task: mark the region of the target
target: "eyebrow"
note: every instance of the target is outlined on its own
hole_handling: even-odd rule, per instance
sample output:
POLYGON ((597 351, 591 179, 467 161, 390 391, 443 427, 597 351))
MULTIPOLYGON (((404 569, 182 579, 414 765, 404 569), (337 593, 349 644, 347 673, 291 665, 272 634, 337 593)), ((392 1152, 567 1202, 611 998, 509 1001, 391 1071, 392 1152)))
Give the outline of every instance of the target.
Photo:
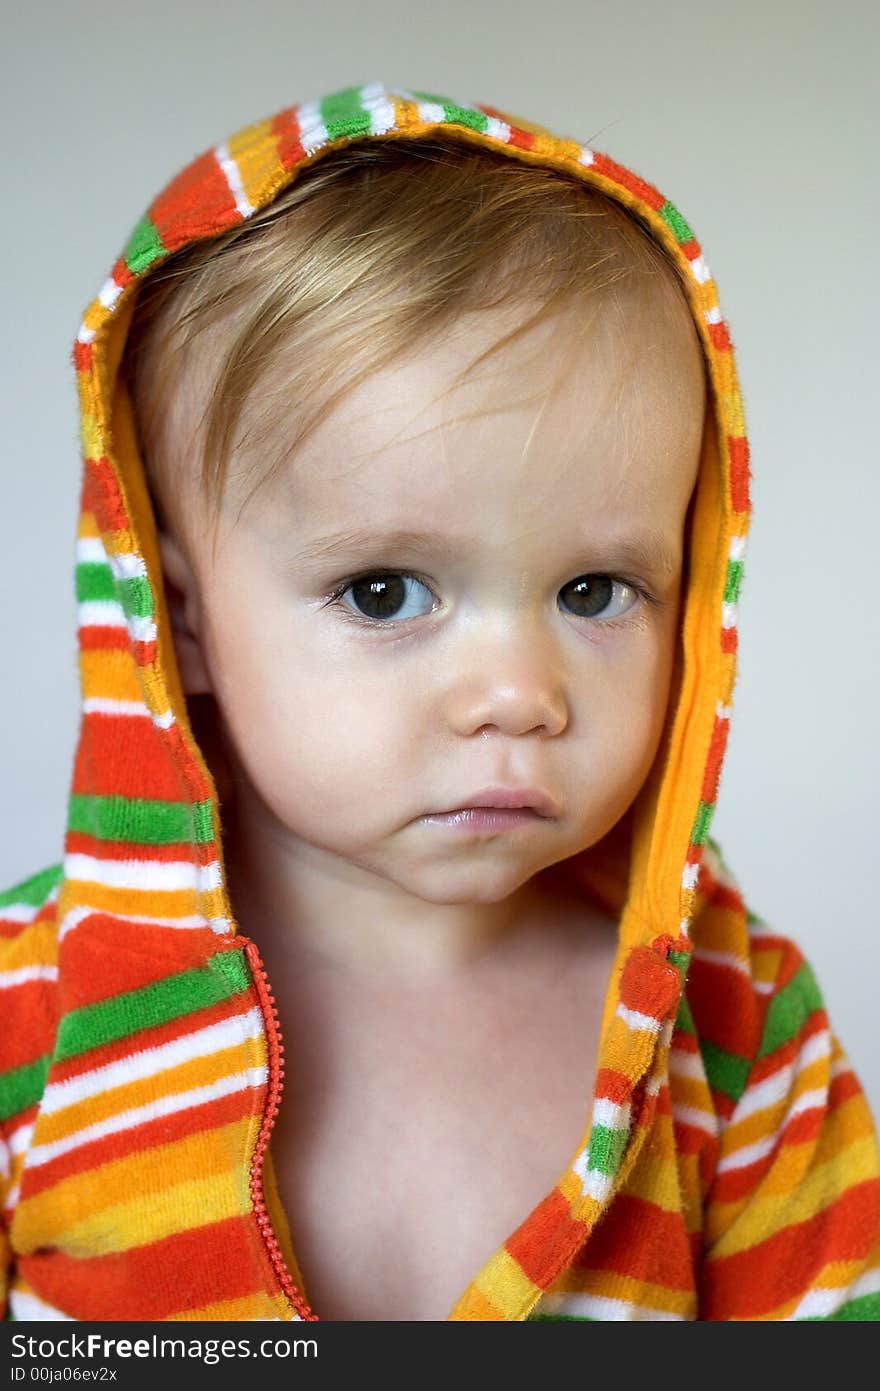
MULTIPOLYGON (((357 529, 339 532, 324 536, 298 550, 293 558, 296 563, 306 564, 331 558, 353 560, 384 550, 398 550, 420 555, 435 554, 447 559, 455 558, 457 543, 439 534, 399 528, 387 531, 357 529)), ((678 558, 658 535, 649 532, 628 537, 586 539, 584 544, 609 557, 608 563, 630 565, 655 571, 665 576, 672 576, 678 571, 678 558)))

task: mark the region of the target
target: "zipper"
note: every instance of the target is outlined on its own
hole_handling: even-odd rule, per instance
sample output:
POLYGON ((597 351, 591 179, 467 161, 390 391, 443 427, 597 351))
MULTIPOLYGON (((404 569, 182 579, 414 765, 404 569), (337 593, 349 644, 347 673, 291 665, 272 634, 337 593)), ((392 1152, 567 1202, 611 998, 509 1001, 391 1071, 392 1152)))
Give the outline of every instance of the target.
POLYGON ((284 1073, 284 1049, 274 996, 271 992, 266 971, 254 940, 241 938, 254 981, 266 1029, 268 1045, 268 1077, 267 1096, 249 1178, 249 1185, 257 1222, 278 1280, 285 1294, 302 1320, 318 1322, 318 1315, 314 1313, 293 1280, 271 1222, 264 1195, 262 1176, 263 1160, 280 1105, 284 1073))

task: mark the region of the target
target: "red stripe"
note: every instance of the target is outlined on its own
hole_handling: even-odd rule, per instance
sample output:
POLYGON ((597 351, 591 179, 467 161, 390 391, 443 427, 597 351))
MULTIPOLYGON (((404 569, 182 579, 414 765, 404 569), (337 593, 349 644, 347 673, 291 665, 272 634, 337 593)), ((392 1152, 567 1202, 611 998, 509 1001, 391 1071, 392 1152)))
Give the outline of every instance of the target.
POLYGON ((690 1243, 682 1215, 679 1211, 665 1211, 649 1200, 619 1192, 573 1263, 577 1269, 606 1270, 641 1281, 657 1284, 671 1290, 693 1290, 694 1282, 690 1243))
POLYGON ((226 178, 218 164, 212 149, 197 156, 180 171, 150 205, 149 214, 164 247, 170 251, 185 244, 221 232, 242 221, 226 178))
MULTIPOLYGON (((180 972, 205 966, 207 958, 222 950, 226 941, 235 942, 235 938, 220 938, 209 929, 177 929, 137 922, 121 924, 112 914, 95 912, 82 920, 76 930, 63 939, 60 948, 61 970, 59 979, 63 997, 61 1009, 65 1012, 136 989, 180 972)), ((87 1055, 94 1058, 100 1050, 94 1049, 87 1055)), ((73 1059, 58 1066, 76 1065, 73 1059)))
POLYGON ((251 1215, 210 1224, 119 1253, 80 1260, 54 1248, 19 1257, 20 1274, 38 1297, 81 1321, 161 1320, 208 1303, 245 1297, 257 1291, 274 1288, 274 1282, 251 1215))
POLYGON ((759 1317, 804 1294, 828 1263, 866 1258, 880 1237, 880 1179, 874 1178, 853 1186, 826 1208, 800 1223, 788 1225, 781 1231, 735 1255, 707 1259, 703 1269, 703 1309, 700 1317, 709 1320, 759 1317))
POLYGON ((592 167, 598 172, 634 194, 655 211, 659 211, 668 200, 654 187, 606 155, 599 152, 594 152, 594 162, 592 167))
POLYGON ((81 720, 80 737, 75 759, 71 789, 72 793, 152 799, 177 802, 181 799, 181 770, 169 753, 159 732, 149 719, 124 715, 110 715, 99 712, 84 712, 81 720))
POLYGON ((540 1202, 537 1207, 505 1243, 505 1248, 518 1262, 529 1279, 542 1289, 547 1289, 562 1267, 568 1264, 572 1255, 584 1240, 585 1227, 582 1222, 572 1220, 567 1201, 556 1187, 540 1202))
POLYGON ((730 492, 732 509, 736 512, 748 512, 750 508, 750 470, 749 466, 750 450, 746 436, 738 437, 729 436, 727 440, 730 472, 730 492))

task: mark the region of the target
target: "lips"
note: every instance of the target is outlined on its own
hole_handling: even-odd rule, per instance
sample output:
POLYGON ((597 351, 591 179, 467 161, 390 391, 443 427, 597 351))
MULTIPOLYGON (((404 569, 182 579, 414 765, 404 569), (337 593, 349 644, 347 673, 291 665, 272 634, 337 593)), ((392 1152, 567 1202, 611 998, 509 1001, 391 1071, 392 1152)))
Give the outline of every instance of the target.
POLYGON ((556 817, 559 811, 550 796, 539 789, 529 788, 512 789, 496 787, 485 789, 452 807, 446 809, 442 814, 474 808, 487 808, 501 810, 528 809, 543 817, 556 817))

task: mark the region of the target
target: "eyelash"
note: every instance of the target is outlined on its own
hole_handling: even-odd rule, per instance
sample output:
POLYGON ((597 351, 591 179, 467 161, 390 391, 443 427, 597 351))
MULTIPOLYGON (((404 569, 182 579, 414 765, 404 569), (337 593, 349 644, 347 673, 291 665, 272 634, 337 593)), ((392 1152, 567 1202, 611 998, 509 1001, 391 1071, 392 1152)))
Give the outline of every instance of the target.
MULTIPOLYGON (((337 607, 344 617, 358 626, 376 629, 407 628, 412 620, 397 621, 373 619, 357 613, 341 603, 342 597, 351 586, 366 578, 397 577, 414 580, 430 591, 430 586, 418 575, 408 570, 390 569, 368 569, 350 577, 324 597, 324 607, 337 607)), ((649 606, 659 608, 660 600, 640 582, 630 577, 602 572, 585 572, 589 577, 609 579, 627 586, 649 606)), ((587 619, 587 623, 595 623, 602 629, 623 629, 641 626, 640 616, 635 618, 623 618, 609 620, 587 619)))

